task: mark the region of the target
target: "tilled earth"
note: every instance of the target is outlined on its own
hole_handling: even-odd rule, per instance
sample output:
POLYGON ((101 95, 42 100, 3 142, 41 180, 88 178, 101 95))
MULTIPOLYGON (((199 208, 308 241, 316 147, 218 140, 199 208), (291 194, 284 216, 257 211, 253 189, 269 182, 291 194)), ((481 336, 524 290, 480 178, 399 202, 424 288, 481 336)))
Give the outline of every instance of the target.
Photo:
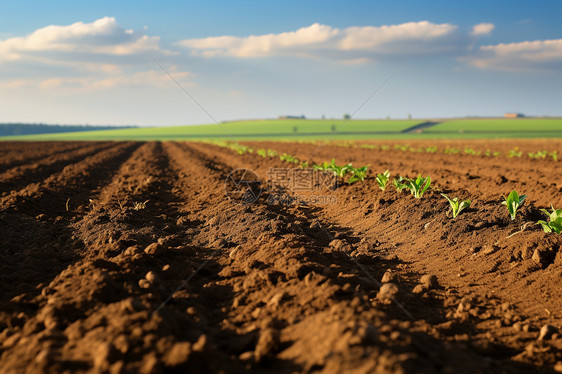
MULTIPOLYGON (((337 187, 313 184, 311 190, 288 188, 277 179, 280 171, 292 164, 201 143, 164 142, 84 143, 4 143, 0 143, 0 373, 68 372, 153 373, 164 372, 330 372, 383 373, 390 372, 521 373, 562 371, 562 235, 546 234, 535 222, 546 217, 538 209, 562 206, 562 163, 547 159, 470 156, 462 154, 420 153, 297 143, 264 142, 247 145, 288 153, 304 160, 371 165, 366 182, 337 187), (225 195, 225 181, 232 169, 252 169, 264 182, 260 198, 252 204, 239 204, 225 195), (433 188, 419 200, 390 186, 382 192, 373 177, 387 169, 395 176, 431 175, 433 188), (501 198, 514 189, 529 196, 515 221, 510 220, 501 198), (471 208, 452 221, 446 200, 439 193, 473 199, 471 208)), ((523 151, 562 150, 562 141, 454 142, 456 146, 503 151, 519 146, 523 151)))

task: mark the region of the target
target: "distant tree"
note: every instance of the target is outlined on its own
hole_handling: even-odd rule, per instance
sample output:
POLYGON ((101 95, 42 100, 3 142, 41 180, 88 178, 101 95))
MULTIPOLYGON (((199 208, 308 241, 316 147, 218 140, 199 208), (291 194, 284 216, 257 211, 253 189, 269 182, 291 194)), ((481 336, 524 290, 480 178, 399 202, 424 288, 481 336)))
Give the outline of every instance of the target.
POLYGON ((351 118, 350 114, 347 113, 343 115, 343 119, 346 120, 352 119, 351 118))
POLYGON ((298 127, 296 126, 293 127, 293 132, 296 133, 298 132, 298 127))
POLYGON ((332 124, 331 129, 332 132, 336 132, 337 128, 336 130, 336 125, 334 124, 332 124))

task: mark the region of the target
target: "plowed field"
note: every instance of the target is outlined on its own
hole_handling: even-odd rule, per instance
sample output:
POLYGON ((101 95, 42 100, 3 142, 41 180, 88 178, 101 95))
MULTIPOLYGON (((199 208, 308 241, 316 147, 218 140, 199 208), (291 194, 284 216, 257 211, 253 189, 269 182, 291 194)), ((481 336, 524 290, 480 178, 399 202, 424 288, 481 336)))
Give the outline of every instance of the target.
POLYGON ((536 221, 546 218, 540 208, 562 208, 562 162, 549 159, 509 158, 504 155, 516 145, 525 153, 545 149, 562 151, 561 140, 450 143, 503 152, 501 157, 408 152, 325 145, 273 142, 246 143, 317 162, 333 159, 371 167, 366 180, 352 185, 322 186, 297 191, 271 183, 272 169, 293 168, 289 163, 201 143, 164 142, 0 143, 0 373, 108 372, 112 373, 213 372, 442 373, 521 373, 562 371, 562 235, 544 233, 536 221), (234 169, 252 169, 263 181, 261 196, 252 204, 239 204, 225 194, 225 180, 234 169), (433 187, 419 200, 390 186, 383 193, 373 177, 387 169, 395 176, 430 175, 433 187), (513 222, 500 201, 514 189, 529 196, 513 222), (471 207, 452 220, 447 202, 438 192, 473 200, 471 207))

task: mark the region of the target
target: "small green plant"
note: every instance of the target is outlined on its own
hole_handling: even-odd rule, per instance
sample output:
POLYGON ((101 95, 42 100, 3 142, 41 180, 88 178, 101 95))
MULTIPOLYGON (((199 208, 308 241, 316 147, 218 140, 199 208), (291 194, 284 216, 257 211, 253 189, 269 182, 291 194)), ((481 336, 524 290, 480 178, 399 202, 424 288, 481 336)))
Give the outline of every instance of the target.
POLYGON ((546 214, 549 218, 548 217, 548 222, 541 220, 536 223, 542 225, 544 232, 549 233, 554 232, 558 234, 562 234, 562 209, 555 209, 551 204, 552 212, 549 212, 545 209, 541 209, 542 212, 546 214))
POLYGON ((406 178, 405 178, 401 176, 399 178, 395 178, 393 181, 393 183, 395 187, 397 192, 401 192, 405 189, 407 189, 409 188, 406 182, 406 178))
POLYGON ((534 159, 545 159, 548 155, 548 151, 544 150, 542 151, 538 151, 535 153, 529 152, 528 154, 529 158, 534 159))
POLYGON ((348 170, 351 172, 351 176, 349 180, 348 179, 348 184, 356 183, 356 182, 365 180, 369 165, 358 168, 352 168, 350 163, 349 167, 350 166, 348 170))
POLYGON ((471 202, 472 201, 468 200, 459 201, 458 197, 456 197, 452 199, 450 198, 446 195, 442 193, 441 195, 446 198, 450 205, 452 209, 453 219, 457 217, 461 212, 462 211, 467 208, 470 207, 471 202))
POLYGON ((329 166, 329 170, 333 171, 334 175, 340 178, 344 178, 344 177, 348 171, 349 170, 350 170, 352 166, 353 165, 349 164, 343 166, 339 166, 335 164, 335 159, 332 159, 331 163, 329 166))
POLYGON ((522 156, 523 152, 518 149, 520 148, 516 147, 515 148, 509 151, 508 153, 508 157, 511 158, 520 158, 522 156))
POLYGON ((431 182, 431 178, 428 176, 424 178, 419 174, 416 179, 412 179, 406 178, 406 184, 412 195, 416 198, 421 198, 426 190, 430 187, 431 182))
POLYGON ((268 157, 267 156, 267 151, 264 149, 258 149, 256 152, 258 155, 264 158, 268 157))
POLYGON ((479 151, 477 151, 471 148, 465 148, 464 151, 465 154, 476 156, 476 155, 480 155, 481 152, 479 151))
POLYGON ((301 163, 299 162, 301 161, 297 158, 293 156, 286 153, 284 153, 280 156, 279 157, 281 161, 289 162, 297 164, 301 163))
POLYGON ((552 157, 553 161, 558 161, 558 153, 557 151, 553 151, 548 154, 548 156, 552 157))
POLYGON ((390 177, 390 173, 389 170, 386 170, 385 172, 381 174, 377 174, 376 178, 375 178, 378 184, 380 189, 385 192, 386 186, 390 177))
POLYGON ((362 144, 361 143, 360 148, 367 149, 377 149, 377 146, 376 145, 368 144, 362 144))
POLYGON ((515 220, 517 209, 520 207, 527 196, 523 195, 519 196, 517 192, 514 190, 509 194, 507 198, 504 197, 504 202, 503 200, 502 204, 507 206, 507 208, 512 220, 515 220))
POLYGON ((325 161, 324 163, 320 164, 315 164, 313 165, 313 169, 316 170, 324 171, 329 169, 329 163, 325 161))

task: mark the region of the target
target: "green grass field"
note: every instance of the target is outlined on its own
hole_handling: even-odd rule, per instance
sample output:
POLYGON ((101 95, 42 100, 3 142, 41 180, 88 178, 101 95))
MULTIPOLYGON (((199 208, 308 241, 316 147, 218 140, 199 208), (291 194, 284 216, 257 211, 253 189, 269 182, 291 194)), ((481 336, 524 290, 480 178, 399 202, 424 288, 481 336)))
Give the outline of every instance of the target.
POLYGON ((562 137, 562 118, 524 118, 512 119, 490 118, 480 118, 478 119, 459 119, 443 120, 436 125, 424 128, 422 132, 403 132, 414 126, 426 122, 426 120, 352 120, 344 124, 342 120, 263 120, 222 123, 221 126, 215 124, 171 127, 138 128, 80 132, 21 136, 0 137, 1 140, 116 140, 231 140, 230 135, 239 140, 250 140, 267 139, 271 140, 312 139, 332 140, 341 139, 420 139, 443 138, 537 138, 562 137))
POLYGON ((498 134, 504 134, 510 137, 562 137, 562 119, 556 118, 521 118, 511 119, 495 118, 493 119, 467 119, 447 121, 436 126, 428 128, 423 132, 429 134, 450 136, 455 133, 469 137, 476 135, 484 137, 497 137, 498 134))
POLYGON ((237 139, 306 138, 327 138, 332 137, 341 138, 345 137, 352 138, 375 137, 379 135, 387 135, 398 134, 402 131, 424 121, 417 120, 352 120, 344 124, 342 120, 258 120, 254 121, 245 121, 216 124, 169 127, 139 128, 66 133, 4 137, 0 139, 5 140, 157 140, 206 139, 230 139, 229 133, 237 139), (333 131, 334 126, 338 131, 333 131))

